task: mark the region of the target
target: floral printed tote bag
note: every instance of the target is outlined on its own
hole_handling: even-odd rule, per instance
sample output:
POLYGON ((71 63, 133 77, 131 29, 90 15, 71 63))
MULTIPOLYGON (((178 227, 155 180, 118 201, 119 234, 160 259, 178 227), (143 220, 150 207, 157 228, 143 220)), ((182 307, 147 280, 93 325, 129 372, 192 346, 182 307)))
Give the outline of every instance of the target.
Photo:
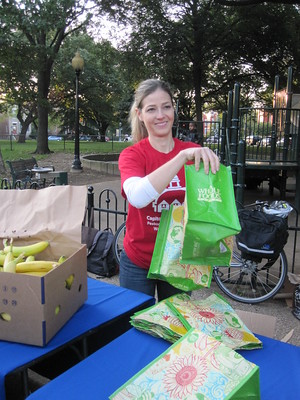
POLYGON ((240 355, 223 344, 199 331, 193 329, 142 370, 109 397, 111 400, 140 399, 189 400, 223 400, 227 399, 242 400, 249 399, 260 400, 259 373, 259 368, 254 364, 246 360, 240 355))
POLYGON ((143 311, 138 312, 131 317, 131 324, 138 329, 153 335, 161 337, 171 342, 174 342, 187 333, 189 329, 194 328, 216 339, 232 349, 253 349, 262 348, 262 343, 246 326, 241 319, 230 305, 221 295, 214 293, 205 299, 195 300, 191 300, 190 295, 182 293, 172 296, 143 311))
POLYGON ((148 274, 148 278, 159 279, 167 282, 175 287, 184 291, 190 291, 206 287, 210 287, 212 277, 213 267, 206 265, 201 265, 183 264, 179 261, 181 252, 183 237, 183 206, 178 206, 172 205, 169 210, 163 210, 162 213, 151 263, 148 274))

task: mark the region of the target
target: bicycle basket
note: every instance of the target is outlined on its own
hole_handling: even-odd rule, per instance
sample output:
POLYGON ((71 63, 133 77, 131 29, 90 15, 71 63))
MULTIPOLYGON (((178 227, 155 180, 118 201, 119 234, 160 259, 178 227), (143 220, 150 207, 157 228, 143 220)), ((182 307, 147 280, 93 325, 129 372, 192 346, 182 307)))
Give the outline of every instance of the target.
POLYGON ((242 253, 242 258, 247 258, 262 259, 260 258, 272 259, 277 258, 287 242, 288 236, 288 228, 286 219, 273 215, 265 214, 264 212, 257 210, 242 209, 238 212, 241 228, 241 232, 236 237, 237 247, 242 253))

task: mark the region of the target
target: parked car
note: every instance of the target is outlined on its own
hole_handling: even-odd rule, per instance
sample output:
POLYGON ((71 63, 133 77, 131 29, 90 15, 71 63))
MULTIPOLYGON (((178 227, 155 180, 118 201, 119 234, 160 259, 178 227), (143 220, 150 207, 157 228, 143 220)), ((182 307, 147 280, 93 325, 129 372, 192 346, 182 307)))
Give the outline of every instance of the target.
POLYGON ((219 135, 212 135, 208 137, 207 137, 205 141, 208 144, 218 143, 220 139, 219 135))
MULTIPOLYGON (((101 143, 102 139, 101 135, 98 135, 97 137, 97 141, 100 141, 101 143)), ((105 142, 111 141, 109 140, 111 139, 107 136, 105 136, 105 142)))
POLYGON ((262 139, 262 137, 257 135, 248 135, 250 136, 246 136, 246 144, 249 145, 259 145, 262 139))
POLYGON ((260 145, 264 147, 266 147, 271 146, 271 142, 272 138, 270 137, 266 137, 264 138, 260 141, 260 145))
POLYGON ((126 133, 123 140, 124 142, 128 141, 132 141, 132 136, 130 136, 127 134, 126 133))
POLYGON ((88 135, 80 135, 79 140, 82 141, 91 141, 91 137, 88 135))
POLYGON ((282 138, 276 142, 276 146, 281 147, 285 146, 284 145, 284 138, 282 138))
MULTIPOLYGON (((282 138, 276 142, 276 144, 278 147, 282 147, 284 146, 285 138, 282 138)), ((288 146, 291 145, 291 138, 289 138, 289 140, 287 144, 288 146)))
POLYGON ((62 141, 63 139, 62 137, 53 135, 49 135, 51 136, 48 136, 48 141, 62 141))

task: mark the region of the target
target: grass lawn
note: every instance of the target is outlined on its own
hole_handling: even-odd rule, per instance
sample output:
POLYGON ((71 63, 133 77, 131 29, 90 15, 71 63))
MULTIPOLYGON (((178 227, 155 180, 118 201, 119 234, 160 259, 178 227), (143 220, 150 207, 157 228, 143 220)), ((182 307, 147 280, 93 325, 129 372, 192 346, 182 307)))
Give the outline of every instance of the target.
MULTIPOLYGON (((4 140, 0 140, 0 171, 2 171, 2 166, 7 167, 6 160, 17 160, 21 158, 25 159, 33 157, 38 161, 47 157, 47 153, 46 155, 35 154, 36 146, 36 140, 26 140, 26 143, 19 143, 15 141, 4 140)), ((111 142, 113 141, 105 142, 88 142, 80 141, 80 155, 90 154, 107 153, 111 152, 118 153, 123 149, 131 144, 131 142, 111 142)), ((48 146, 51 152, 58 153, 68 153, 73 154, 75 145, 74 141, 49 141, 48 146)), ((0 177, 3 178, 1 175, 0 173, 0 177)))

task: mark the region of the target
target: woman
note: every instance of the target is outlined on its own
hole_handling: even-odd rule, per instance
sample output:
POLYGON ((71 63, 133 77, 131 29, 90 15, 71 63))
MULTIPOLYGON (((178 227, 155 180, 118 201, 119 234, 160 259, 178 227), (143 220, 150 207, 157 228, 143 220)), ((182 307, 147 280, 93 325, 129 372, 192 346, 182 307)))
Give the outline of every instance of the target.
POLYGON ((120 267, 120 286, 139 291, 154 296, 156 287, 159 301, 181 291, 163 281, 147 279, 147 275, 150 265, 162 209, 168 209, 171 204, 182 204, 185 196, 185 187, 184 164, 193 161, 197 170, 202 160, 206 173, 209 173, 209 167, 214 174, 219 170, 219 160, 215 153, 208 148, 202 148, 194 143, 181 141, 172 137, 172 128, 174 120, 174 110, 172 93, 167 83, 154 79, 149 79, 141 83, 137 89, 130 113, 130 120, 134 145, 123 150, 119 159, 119 167, 121 174, 122 195, 127 199, 129 204, 126 225, 126 235, 124 241, 124 249, 121 254, 120 267))

